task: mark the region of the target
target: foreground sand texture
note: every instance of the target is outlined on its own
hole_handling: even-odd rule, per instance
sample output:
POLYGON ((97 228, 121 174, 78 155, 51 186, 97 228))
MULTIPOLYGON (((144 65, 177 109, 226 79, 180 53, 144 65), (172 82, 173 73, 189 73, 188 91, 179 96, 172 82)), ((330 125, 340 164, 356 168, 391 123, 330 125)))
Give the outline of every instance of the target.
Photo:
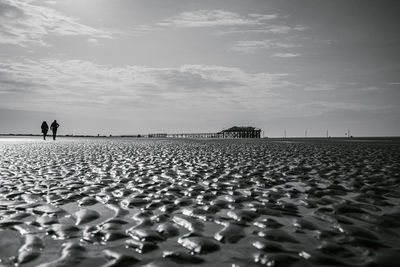
POLYGON ((400 257, 400 145, 381 142, 277 142, 261 140, 221 140, 71 139, 48 141, 3 138, 0 142, 0 266, 233 266, 399 266, 400 257))

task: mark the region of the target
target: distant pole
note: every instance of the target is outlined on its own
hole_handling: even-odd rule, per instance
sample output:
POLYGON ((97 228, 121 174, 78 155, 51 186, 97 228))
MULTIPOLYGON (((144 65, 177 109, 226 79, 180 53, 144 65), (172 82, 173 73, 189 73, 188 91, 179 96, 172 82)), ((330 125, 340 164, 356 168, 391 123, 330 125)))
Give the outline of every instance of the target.
POLYGON ((284 138, 286 138, 286 130, 284 130, 284 138))
POLYGON ((350 129, 348 129, 347 133, 347 137, 350 138, 350 129))
POLYGON ((264 131, 263 129, 262 134, 263 139, 265 137, 264 133, 265 135, 264 131))
POLYGON ((329 136, 328 129, 326 132, 326 136, 328 139, 329 136))
POLYGON ((307 130, 305 130, 305 136, 307 139, 307 130))

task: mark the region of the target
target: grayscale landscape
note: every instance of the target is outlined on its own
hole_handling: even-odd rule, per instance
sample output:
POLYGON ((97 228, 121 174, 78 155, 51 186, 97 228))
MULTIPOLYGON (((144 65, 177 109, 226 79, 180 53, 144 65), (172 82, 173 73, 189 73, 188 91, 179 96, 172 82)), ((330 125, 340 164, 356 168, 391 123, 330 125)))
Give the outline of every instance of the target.
POLYGON ((236 267, 259 266, 278 267, 333 266, 400 267, 400 0, 0 0, 0 267, 182 267, 187 266, 236 267))

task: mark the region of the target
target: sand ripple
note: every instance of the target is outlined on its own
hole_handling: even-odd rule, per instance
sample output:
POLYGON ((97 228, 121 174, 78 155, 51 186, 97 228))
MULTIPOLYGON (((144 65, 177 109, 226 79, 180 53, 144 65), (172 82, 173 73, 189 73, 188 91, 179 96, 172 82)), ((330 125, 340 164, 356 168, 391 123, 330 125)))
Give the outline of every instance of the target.
POLYGON ((276 142, 261 140, 211 140, 61 139, 56 142, 30 141, 0 142, 0 266, 183 266, 187 265, 214 266, 318 266, 322 265, 379 266, 394 266, 400 259, 400 145, 381 142, 276 142))

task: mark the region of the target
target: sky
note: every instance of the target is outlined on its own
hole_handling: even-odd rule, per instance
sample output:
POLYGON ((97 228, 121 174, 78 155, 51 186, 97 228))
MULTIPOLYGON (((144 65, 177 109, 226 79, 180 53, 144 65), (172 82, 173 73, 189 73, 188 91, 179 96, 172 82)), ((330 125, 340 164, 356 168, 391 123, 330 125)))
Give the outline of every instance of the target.
POLYGON ((0 0, 0 133, 40 133, 41 122, 45 120, 49 123, 56 119, 60 123, 59 134, 114 134, 180 133, 215 132, 234 126, 253 126, 263 129, 265 136, 298 136, 326 136, 344 136, 349 128, 353 136, 400 136, 400 30, 400 1, 392 0, 190 0, 0 0))

